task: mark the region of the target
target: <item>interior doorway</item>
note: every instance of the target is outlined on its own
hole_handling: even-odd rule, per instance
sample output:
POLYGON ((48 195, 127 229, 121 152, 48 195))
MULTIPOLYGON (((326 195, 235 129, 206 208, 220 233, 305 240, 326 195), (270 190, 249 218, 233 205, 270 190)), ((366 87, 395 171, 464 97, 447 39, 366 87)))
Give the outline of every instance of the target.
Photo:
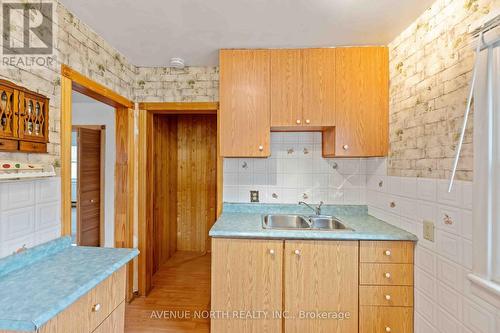
POLYGON ((208 231, 216 220, 217 188, 217 119, 215 115, 155 115, 153 121, 153 178, 153 274, 177 252, 190 252, 205 255, 210 249, 208 231))

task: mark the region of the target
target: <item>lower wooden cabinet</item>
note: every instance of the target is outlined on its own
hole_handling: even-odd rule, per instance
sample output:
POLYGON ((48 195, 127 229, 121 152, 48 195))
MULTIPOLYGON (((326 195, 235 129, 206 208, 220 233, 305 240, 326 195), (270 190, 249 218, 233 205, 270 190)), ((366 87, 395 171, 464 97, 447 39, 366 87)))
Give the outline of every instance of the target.
POLYGON ((358 329, 358 241, 294 241, 229 239, 217 238, 212 240, 212 309, 218 318, 211 320, 211 332, 322 332, 355 333, 358 329), (253 318, 239 318, 241 310, 253 318), (229 318, 221 317, 229 313, 229 318))
POLYGON ((274 314, 279 314, 282 308, 282 278, 283 256, 283 242, 272 240, 220 239, 212 240, 212 297, 211 308, 217 316, 211 322, 211 332, 282 332, 282 321, 280 317, 274 314), (254 317, 267 314, 269 316, 256 319, 245 317, 249 313, 254 317))
POLYGON ((88 333, 92 332, 105 333, 124 333, 124 310, 126 274, 126 267, 124 266, 79 299, 65 310, 49 321, 38 330, 39 333, 88 333))
POLYGON ((211 321, 211 333, 255 332, 282 333, 322 332, 345 333, 377 333, 386 332, 413 333, 413 242, 335 241, 291 240, 266 240, 214 238, 212 242, 212 309, 216 318, 211 321))
POLYGON ((413 333, 413 311, 414 297, 413 293, 414 275, 413 263, 414 259, 414 242, 360 241, 360 275, 359 298, 360 302, 359 319, 359 333, 375 333, 384 332, 413 333))
POLYGON ((361 306, 360 309, 359 333, 381 333, 385 332, 404 333, 413 333, 413 308, 409 307, 383 307, 361 306))
POLYGON ((284 268, 284 297, 285 301, 284 310, 290 317, 284 320, 285 332, 289 333, 314 332, 335 332, 342 333, 357 332, 358 326, 358 250, 359 246, 357 241, 285 241, 284 268))

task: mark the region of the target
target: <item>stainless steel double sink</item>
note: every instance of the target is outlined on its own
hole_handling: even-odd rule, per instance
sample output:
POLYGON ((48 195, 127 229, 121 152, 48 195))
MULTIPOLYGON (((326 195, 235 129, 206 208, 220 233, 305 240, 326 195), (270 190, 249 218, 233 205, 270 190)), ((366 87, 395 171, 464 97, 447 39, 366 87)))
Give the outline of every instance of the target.
POLYGON ((339 220, 333 216, 319 215, 308 216, 285 214, 269 214, 263 216, 262 225, 264 229, 274 229, 297 230, 331 231, 353 231, 353 229, 347 227, 339 220))

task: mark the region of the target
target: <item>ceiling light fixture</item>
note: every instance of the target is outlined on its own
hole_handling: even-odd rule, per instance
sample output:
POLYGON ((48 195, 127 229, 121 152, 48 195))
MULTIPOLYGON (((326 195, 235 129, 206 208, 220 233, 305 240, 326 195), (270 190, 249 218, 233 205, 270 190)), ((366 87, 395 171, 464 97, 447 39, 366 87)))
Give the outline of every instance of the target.
POLYGON ((181 69, 185 67, 184 59, 176 57, 174 57, 170 59, 170 66, 175 68, 179 68, 181 69))

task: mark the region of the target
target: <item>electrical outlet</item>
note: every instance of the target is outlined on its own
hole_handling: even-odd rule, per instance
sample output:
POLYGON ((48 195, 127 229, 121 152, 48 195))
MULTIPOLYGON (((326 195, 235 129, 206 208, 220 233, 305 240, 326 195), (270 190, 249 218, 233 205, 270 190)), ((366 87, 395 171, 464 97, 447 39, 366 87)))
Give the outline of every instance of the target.
POLYGON ((429 241, 434 242, 435 237, 435 233, 434 228, 435 230, 434 223, 431 221, 424 220, 423 223, 423 238, 429 241))
POLYGON ((250 191, 250 200, 252 203, 257 202, 259 202, 259 191, 250 191))

